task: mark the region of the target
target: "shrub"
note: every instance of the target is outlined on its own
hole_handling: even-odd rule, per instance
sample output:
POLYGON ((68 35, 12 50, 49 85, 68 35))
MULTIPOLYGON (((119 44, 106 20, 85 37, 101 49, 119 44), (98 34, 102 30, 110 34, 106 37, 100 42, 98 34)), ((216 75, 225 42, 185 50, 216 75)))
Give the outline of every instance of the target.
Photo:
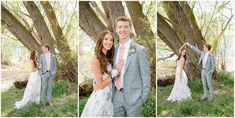
POLYGON ((221 72, 218 72, 217 76, 219 80, 220 86, 227 85, 225 86, 233 87, 234 82, 233 81, 233 77, 234 79, 233 74, 233 73, 223 71, 219 71, 221 72))
POLYGON ((71 93, 70 86, 69 82, 65 80, 60 80, 56 81, 53 87, 52 94, 52 96, 56 98, 57 97, 64 96, 62 95, 67 95, 71 93))
POLYGON ((151 117, 156 116, 156 97, 152 95, 150 95, 147 100, 143 105, 142 109, 141 110, 142 113, 141 114, 142 117, 151 117))

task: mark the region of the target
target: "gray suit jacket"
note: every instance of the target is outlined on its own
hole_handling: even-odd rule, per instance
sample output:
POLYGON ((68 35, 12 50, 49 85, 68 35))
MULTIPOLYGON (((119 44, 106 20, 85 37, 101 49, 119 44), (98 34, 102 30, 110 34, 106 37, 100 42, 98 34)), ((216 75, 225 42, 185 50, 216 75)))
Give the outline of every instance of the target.
MULTIPOLYGON (((125 69, 123 74, 123 87, 125 99, 128 105, 135 105, 136 103, 139 99, 143 102, 146 101, 147 98, 150 90, 150 69, 148 61, 148 56, 146 48, 132 41, 130 45, 126 62, 124 69, 125 69)), ((118 44, 115 48, 115 52, 113 62, 115 62, 116 56, 118 49, 119 45, 118 44)), ((114 80, 113 83, 113 95, 114 95, 116 90, 114 87, 115 87, 114 80)), ((116 68, 115 65, 114 63, 114 68, 116 68)))
MULTIPOLYGON (((40 70, 40 74, 44 74, 46 71, 47 64, 46 59, 46 55, 44 54, 43 53, 40 57, 39 62, 40 70)), ((57 70, 56 56, 54 54, 50 53, 51 55, 51 57, 50 62, 51 60, 50 64, 50 68, 51 74, 55 75, 57 70)))
MULTIPOLYGON (((205 70, 207 74, 213 74, 213 73, 215 69, 215 61, 214 57, 210 52, 209 54, 206 61, 206 70, 205 70)), ((191 47, 198 55, 199 53, 200 58, 198 64, 199 68, 202 69, 202 65, 203 59, 205 55, 206 54, 202 51, 201 51, 197 48, 191 45, 193 47, 191 47)))

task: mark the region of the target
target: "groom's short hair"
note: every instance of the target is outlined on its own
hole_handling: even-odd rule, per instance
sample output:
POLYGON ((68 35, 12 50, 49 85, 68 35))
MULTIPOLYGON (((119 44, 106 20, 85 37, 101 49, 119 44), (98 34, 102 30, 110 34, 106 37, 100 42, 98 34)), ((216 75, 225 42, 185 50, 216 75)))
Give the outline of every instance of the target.
POLYGON ((208 44, 204 44, 205 48, 206 46, 210 52, 211 47, 212 46, 208 44))
POLYGON ((115 27, 117 27, 117 22, 120 21, 128 21, 131 28, 132 26, 132 21, 129 17, 125 16, 120 16, 116 18, 115 21, 115 27))
POLYGON ((47 45, 46 43, 43 47, 47 48, 49 52, 50 48, 48 44, 47 45))

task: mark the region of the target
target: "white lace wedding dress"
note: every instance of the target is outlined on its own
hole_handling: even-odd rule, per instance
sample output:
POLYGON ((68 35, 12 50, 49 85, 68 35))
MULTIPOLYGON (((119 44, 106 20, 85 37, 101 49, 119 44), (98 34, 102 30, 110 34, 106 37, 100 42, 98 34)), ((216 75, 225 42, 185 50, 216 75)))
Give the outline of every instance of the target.
POLYGON ((170 95, 167 99, 168 101, 177 102, 181 102, 187 100, 187 99, 191 99, 191 93, 190 89, 187 84, 188 84, 188 79, 186 74, 184 70, 182 70, 182 78, 180 78, 180 73, 181 67, 182 65, 180 61, 177 61, 176 73, 175 82, 172 90, 170 95))
POLYGON ((38 70, 36 71, 31 73, 29 78, 28 81, 27 85, 25 89, 23 97, 21 101, 17 101, 15 104, 15 106, 18 110, 19 109, 25 106, 30 103, 34 103, 39 104, 40 100, 41 83, 41 78, 38 70))
MULTIPOLYGON (((81 115, 81 117, 112 117, 114 112, 113 110, 112 95, 112 82, 110 82, 107 86, 102 89, 101 89, 97 91, 93 91, 88 100, 85 106, 81 115)), ((106 74, 103 75, 103 80, 105 80, 106 79, 108 75, 106 74)), ((111 66, 110 64, 108 68, 111 68, 111 66)), ((107 70, 110 71, 110 69, 107 70)))

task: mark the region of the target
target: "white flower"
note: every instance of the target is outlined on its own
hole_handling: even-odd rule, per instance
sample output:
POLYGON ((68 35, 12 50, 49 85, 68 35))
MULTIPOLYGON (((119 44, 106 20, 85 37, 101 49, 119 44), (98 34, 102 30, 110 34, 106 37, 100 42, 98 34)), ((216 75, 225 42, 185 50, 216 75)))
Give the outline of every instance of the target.
POLYGON ((114 68, 111 72, 112 79, 113 78, 118 76, 118 71, 115 69, 114 68))
POLYGON ((110 72, 112 71, 112 67, 110 63, 107 67, 107 71, 110 72))
POLYGON ((132 47, 129 51, 129 55, 132 54, 134 54, 136 51, 135 47, 132 47))

